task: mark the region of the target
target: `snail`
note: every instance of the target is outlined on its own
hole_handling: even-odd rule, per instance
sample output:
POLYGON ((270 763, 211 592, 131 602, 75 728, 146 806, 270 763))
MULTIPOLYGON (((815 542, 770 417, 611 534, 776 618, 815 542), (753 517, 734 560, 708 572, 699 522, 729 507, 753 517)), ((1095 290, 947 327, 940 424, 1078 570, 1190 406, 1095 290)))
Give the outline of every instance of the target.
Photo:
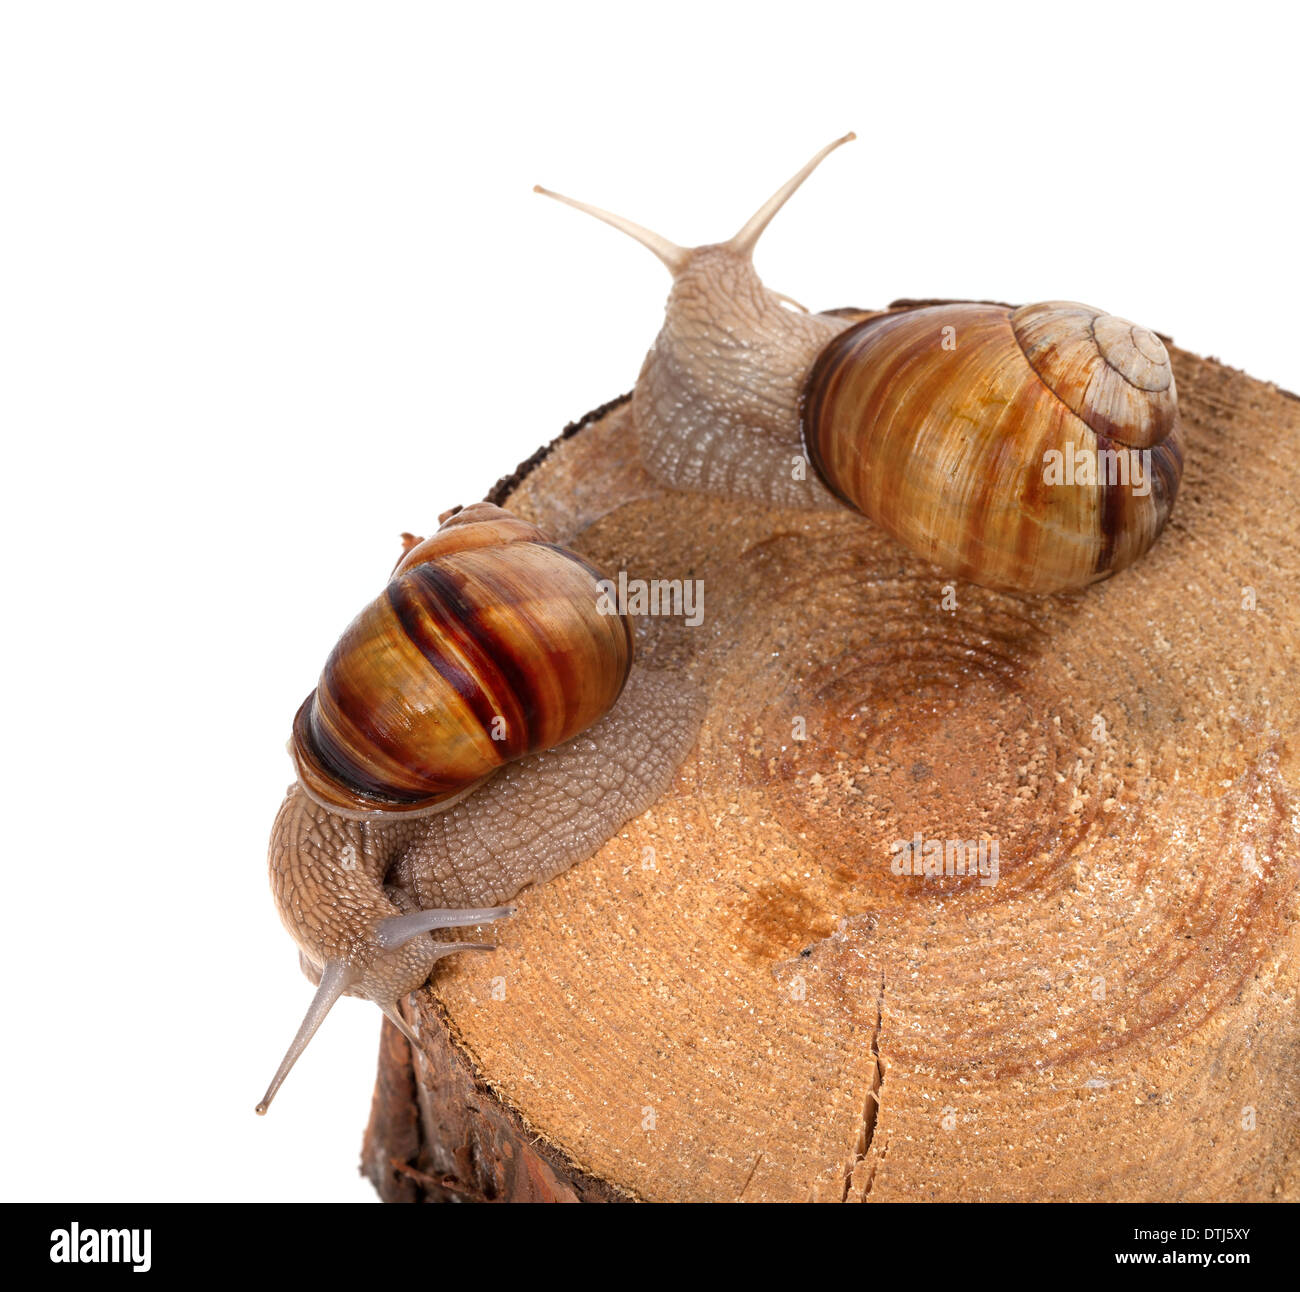
POLYGON ((416 1047, 419 1042, 397 1009, 398 1001, 424 984, 437 960, 454 952, 494 949, 484 943, 435 940, 432 931, 486 924, 512 914, 506 903, 527 885, 547 880, 587 856, 661 796, 694 740, 700 716, 698 697, 685 677, 635 664, 631 623, 602 597, 600 573, 585 559, 499 507, 484 503, 460 510, 427 540, 411 539, 386 588, 347 628, 295 720, 289 749, 298 775, 278 812, 268 853, 271 884, 280 917, 300 949, 300 964, 318 990, 257 1111, 262 1114, 332 1006, 344 994, 371 999, 416 1047))
POLYGON ((642 461, 650 474, 669 487, 709 491, 782 506, 852 506, 941 570, 998 589, 1039 593, 1077 590, 1131 565, 1153 545, 1169 516, 1181 476, 1183 451, 1174 377, 1166 347, 1155 333, 1091 307, 1061 300, 1020 307, 958 303, 880 312, 813 313, 763 286, 752 264, 753 249, 770 220, 830 152, 855 137, 851 133, 827 146, 773 195, 730 241, 689 250, 630 221, 540 187, 535 189, 618 228, 650 249, 674 276, 663 325, 635 383, 630 413, 642 461))

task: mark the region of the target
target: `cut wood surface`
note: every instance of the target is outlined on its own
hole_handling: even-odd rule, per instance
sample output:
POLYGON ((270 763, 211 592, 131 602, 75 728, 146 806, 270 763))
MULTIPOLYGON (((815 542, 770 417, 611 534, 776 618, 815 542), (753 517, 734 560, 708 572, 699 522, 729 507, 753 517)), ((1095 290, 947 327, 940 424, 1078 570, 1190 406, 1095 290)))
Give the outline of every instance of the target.
POLYGON ((520 899, 493 955, 451 957, 406 1008, 426 1046, 413 1067, 407 1043, 386 1023, 363 1168, 385 1199, 724 1200, 1300 1200, 1300 852, 1297 645, 1300 544, 1292 471, 1300 456, 1300 401, 1222 365, 1173 349, 1188 455, 1182 490, 1166 534, 1138 565, 1079 596, 1021 598, 949 581, 852 512, 777 511, 661 489, 640 470, 623 402, 599 411, 501 484, 495 498, 616 575, 703 581, 703 624, 663 616, 636 619, 639 659, 691 675, 709 697, 705 724, 670 793, 587 861, 520 899), (896 875, 893 844, 921 840, 997 842, 998 875, 896 875))

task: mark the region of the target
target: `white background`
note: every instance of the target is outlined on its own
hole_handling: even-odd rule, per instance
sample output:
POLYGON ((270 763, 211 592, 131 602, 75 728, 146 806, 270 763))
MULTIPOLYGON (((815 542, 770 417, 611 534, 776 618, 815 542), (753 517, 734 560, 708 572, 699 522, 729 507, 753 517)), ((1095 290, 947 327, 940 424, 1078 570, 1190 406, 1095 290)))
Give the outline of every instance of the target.
POLYGON ((768 284, 817 308, 917 296, 1085 299, 1266 378, 1300 389, 1296 260, 1296 27, 1281 6, 770 4, 537 5, 6 3, 0 23, 0 420, 4 436, 5 602, 2 1165, 1 1197, 47 1199, 369 1199, 354 1168, 373 1081, 379 1013, 365 1002, 342 1002, 264 1120, 252 1110, 311 996, 268 895, 263 859, 272 816, 291 775, 283 741, 341 627, 381 588, 403 529, 426 533, 447 506, 471 501, 575 416, 631 386, 669 285, 658 262, 624 237, 529 192, 537 181, 627 214, 682 243, 724 239, 821 144, 852 127, 861 141, 837 153, 768 231, 756 261, 768 284))

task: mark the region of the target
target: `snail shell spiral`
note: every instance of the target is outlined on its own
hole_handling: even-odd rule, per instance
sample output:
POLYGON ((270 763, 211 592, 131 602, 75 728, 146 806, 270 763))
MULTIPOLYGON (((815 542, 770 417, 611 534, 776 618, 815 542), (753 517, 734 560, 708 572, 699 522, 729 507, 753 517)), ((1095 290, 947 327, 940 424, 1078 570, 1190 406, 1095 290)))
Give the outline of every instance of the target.
POLYGON ((1147 329, 1083 304, 1055 301, 1012 308, 978 304, 941 305, 869 318, 833 338, 819 355, 804 385, 800 420, 808 456, 829 488, 918 553, 951 573, 991 587, 1045 593, 1081 588, 1126 567, 1152 546, 1169 516, 1180 480, 1183 458, 1173 373, 1164 343, 1147 329), (1054 480, 1052 465, 1069 474, 1054 480))

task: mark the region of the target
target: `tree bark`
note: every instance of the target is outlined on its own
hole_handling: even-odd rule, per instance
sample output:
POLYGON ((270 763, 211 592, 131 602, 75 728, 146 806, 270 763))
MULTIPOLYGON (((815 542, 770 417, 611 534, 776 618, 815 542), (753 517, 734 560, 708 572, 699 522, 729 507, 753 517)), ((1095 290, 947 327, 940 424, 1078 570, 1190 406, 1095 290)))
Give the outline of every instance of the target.
POLYGON ((623 400, 596 410, 498 485, 492 496, 616 574, 704 581, 704 623, 639 618, 637 652, 656 666, 687 669, 710 697, 700 738, 665 799, 568 874, 522 896, 493 956, 453 957, 405 1008, 424 1043, 419 1062, 387 1023, 362 1168, 385 1200, 1295 1200, 1300 1198, 1300 739, 1296 671, 1300 542, 1291 479, 1300 450, 1300 402, 1285 392, 1175 348, 1173 353, 1188 450, 1183 488, 1166 533, 1140 564, 1079 596, 1020 598, 950 581, 852 513, 774 511, 660 489, 639 468, 623 400), (997 842, 998 874, 894 874, 897 840, 997 842))

